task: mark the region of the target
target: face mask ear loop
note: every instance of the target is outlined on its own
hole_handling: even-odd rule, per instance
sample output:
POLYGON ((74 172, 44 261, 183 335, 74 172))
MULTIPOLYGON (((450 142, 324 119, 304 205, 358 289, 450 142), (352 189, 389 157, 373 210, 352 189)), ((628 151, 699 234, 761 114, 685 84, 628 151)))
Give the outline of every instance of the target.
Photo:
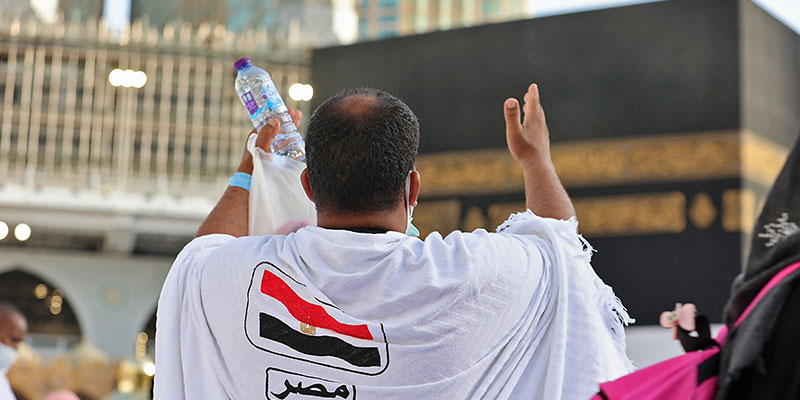
POLYGON ((410 171, 407 176, 405 184, 405 205, 407 208, 407 225, 411 224, 412 207, 410 204, 410 187, 411 173, 414 171, 410 171))
POLYGON ((407 207, 411 207, 410 202, 410 185, 411 173, 414 171, 410 171, 407 176, 405 183, 405 204, 407 207))
POLYGON ((405 185, 405 204, 407 208, 407 225, 406 234, 410 236, 417 237, 419 236, 419 232, 417 228, 412 225, 413 216, 412 216, 414 207, 410 203, 410 188, 411 174, 415 169, 408 173, 405 185))

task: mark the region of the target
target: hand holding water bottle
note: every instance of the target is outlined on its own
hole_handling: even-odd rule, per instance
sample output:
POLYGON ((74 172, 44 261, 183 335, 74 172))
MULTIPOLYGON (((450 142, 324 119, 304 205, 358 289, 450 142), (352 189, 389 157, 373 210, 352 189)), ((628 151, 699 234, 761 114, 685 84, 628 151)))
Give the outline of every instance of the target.
MULTIPOLYGON (((251 175, 251 183, 247 205, 247 235, 288 234, 308 224, 315 224, 316 214, 314 203, 309 200, 301 184, 300 176, 305 169, 305 164, 273 154, 264 154, 274 147, 273 141, 282 129, 283 125, 276 117, 267 122, 257 133, 255 129, 248 136, 243 157, 238 171, 251 175)), ((293 126, 299 126, 303 115, 299 110, 288 109, 286 114, 291 117, 293 126)))
MULTIPOLYGON (((256 139, 256 146, 269 153, 274 140, 281 130, 282 125, 278 119, 275 118, 268 121, 260 130, 254 129, 247 135, 247 139, 254 133, 258 135, 256 139)), ((245 147, 240 165, 237 172, 252 174, 253 168, 253 159, 252 155, 247 149, 245 144, 245 147)), ((287 109, 287 112, 291 119, 291 123, 295 126, 299 126, 303 116, 302 111, 295 109, 287 109)))
POLYGON ((248 57, 244 57, 234 64, 238 72, 235 83, 236 92, 249 114, 250 119, 257 131, 264 127, 270 119, 277 118, 280 122, 280 130, 272 141, 271 152, 288 157, 298 161, 305 161, 305 155, 304 142, 297 129, 289 112, 270 76, 266 71, 252 65, 248 57))

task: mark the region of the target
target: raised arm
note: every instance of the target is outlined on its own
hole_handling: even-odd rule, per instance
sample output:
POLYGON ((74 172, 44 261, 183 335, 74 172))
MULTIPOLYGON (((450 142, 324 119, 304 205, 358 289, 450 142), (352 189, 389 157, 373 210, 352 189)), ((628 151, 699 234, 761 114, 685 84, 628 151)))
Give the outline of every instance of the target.
POLYGON ((541 105, 537 84, 531 84, 524 98, 524 105, 521 110, 518 101, 513 98, 507 99, 504 104, 504 111, 506 123, 506 133, 508 146, 511 153, 523 170, 527 208, 539 216, 560 219, 567 219, 575 215, 575 211, 567 193, 557 175, 551 159, 549 133, 546 123, 544 111, 541 105), (521 123, 521 112, 525 112, 521 123))
MULTIPOLYGON (((239 237, 248 235, 249 190, 236 186, 228 186, 215 207, 201 224, 195 237, 218 233, 239 237)), ((258 135, 256 145, 269 153, 272 141, 279 131, 280 127, 278 119, 273 119, 262 128, 258 135)), ((245 146, 244 153, 237 171, 251 175, 253 170, 253 161, 252 156, 245 146)), ((298 127, 303 114, 298 110, 290 109, 289 112, 296 126, 298 127)))

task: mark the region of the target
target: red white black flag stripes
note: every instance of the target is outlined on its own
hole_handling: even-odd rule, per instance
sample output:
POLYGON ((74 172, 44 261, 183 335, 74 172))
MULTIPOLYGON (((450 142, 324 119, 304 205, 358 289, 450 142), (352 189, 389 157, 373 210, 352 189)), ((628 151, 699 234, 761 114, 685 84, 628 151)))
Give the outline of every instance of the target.
POLYGON ((368 375, 379 375, 388 365, 388 347, 382 325, 355 319, 335 307, 316 298, 306 284, 286 273, 272 263, 262 262, 254 269, 248 293, 248 302, 245 320, 246 336, 255 347, 271 353, 330 367, 368 375))
POLYGON ((316 327, 329 329, 345 335, 370 340, 374 339, 366 324, 356 325, 349 325, 338 321, 325 310, 322 306, 308 302, 301 297, 285 282, 280 277, 265 269, 261 283, 261 292, 266 295, 274 298, 280 302, 286 307, 290 314, 300 322, 316 327))

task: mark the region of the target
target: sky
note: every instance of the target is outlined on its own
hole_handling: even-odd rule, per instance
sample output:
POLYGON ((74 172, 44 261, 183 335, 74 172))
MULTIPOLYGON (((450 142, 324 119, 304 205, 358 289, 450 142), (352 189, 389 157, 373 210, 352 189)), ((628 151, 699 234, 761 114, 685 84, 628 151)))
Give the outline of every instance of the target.
MULTIPOLYGON (((635 4, 652 2, 661 0, 529 0, 536 16, 542 16, 567 13, 635 4)), ((800 34, 800 0, 752 0, 757 4, 778 19, 800 34)))
POLYGON ((662 0, 528 0, 536 16, 543 16, 560 14, 620 6, 660 1, 662 0))
POLYGON ((754 2, 759 5, 775 17, 783 22, 796 32, 800 33, 800 0, 755 0, 754 2))

